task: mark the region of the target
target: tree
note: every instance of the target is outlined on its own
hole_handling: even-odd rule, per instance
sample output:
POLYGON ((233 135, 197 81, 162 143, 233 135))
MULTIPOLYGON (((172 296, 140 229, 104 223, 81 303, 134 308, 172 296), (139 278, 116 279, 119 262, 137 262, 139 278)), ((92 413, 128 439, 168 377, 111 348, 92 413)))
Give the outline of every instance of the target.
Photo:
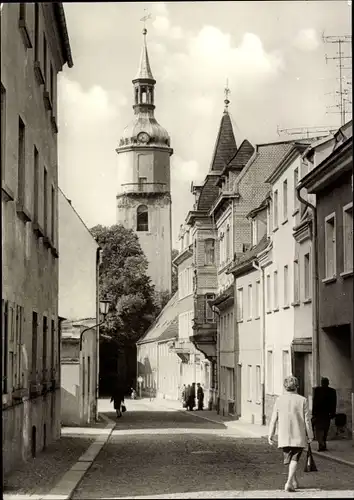
POLYGON ((98 225, 91 229, 92 234, 102 249, 102 262, 100 268, 99 279, 100 299, 110 299, 112 303, 105 325, 101 330, 103 335, 114 339, 119 346, 132 345, 141 337, 151 324, 156 315, 156 302, 155 291, 150 279, 147 275, 148 263, 139 243, 138 238, 132 230, 124 228, 121 224, 108 227, 98 225))

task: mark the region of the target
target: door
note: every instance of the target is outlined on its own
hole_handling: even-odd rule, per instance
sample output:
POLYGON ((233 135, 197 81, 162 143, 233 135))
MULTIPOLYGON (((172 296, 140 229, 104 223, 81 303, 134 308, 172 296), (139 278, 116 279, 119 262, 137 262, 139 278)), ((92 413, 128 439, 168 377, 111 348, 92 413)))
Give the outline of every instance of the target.
POLYGON ((242 364, 237 364, 236 375, 236 413, 239 419, 242 415, 242 364))
POLYGON ((294 355, 294 374, 295 376, 298 380, 299 384, 298 393, 303 396, 305 396, 305 360, 304 353, 300 352, 295 352, 294 355))

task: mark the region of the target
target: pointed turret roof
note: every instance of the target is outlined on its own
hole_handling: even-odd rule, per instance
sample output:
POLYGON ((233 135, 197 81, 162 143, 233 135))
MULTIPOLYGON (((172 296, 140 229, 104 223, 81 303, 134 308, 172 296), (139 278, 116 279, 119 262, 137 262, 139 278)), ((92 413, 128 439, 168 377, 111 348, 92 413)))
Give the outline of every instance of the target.
POLYGON ((143 33, 143 43, 140 60, 138 71, 134 80, 133 81, 141 79, 145 79, 154 80, 151 69, 148 54, 146 39, 146 37, 147 31, 145 27, 142 33, 143 33))
POLYGON ((210 172, 221 172, 228 163, 235 155, 237 151, 237 147, 230 116, 226 108, 222 117, 218 134, 215 145, 214 151, 210 168, 210 172))

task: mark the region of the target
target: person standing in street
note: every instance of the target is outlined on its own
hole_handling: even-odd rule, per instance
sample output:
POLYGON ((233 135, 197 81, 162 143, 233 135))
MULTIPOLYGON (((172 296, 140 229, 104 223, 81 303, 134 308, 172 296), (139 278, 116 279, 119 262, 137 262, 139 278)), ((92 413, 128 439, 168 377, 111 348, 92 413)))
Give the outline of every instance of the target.
POLYGON ((116 414, 117 418, 123 417, 122 416, 122 414, 121 407, 124 402, 124 391, 120 385, 116 384, 113 389, 111 399, 110 401, 114 403, 114 409, 116 410, 116 414))
POLYGON ((298 483, 296 473, 298 462, 303 450, 313 439, 313 433, 309 413, 307 399, 297 393, 299 384, 297 378, 292 375, 284 379, 284 386, 286 393, 278 397, 274 405, 273 411, 269 427, 269 432, 268 441, 270 445, 274 445, 274 437, 278 423, 278 448, 282 448, 283 451, 284 465, 289 465, 288 476, 284 489, 289 492, 294 492, 298 487, 298 483))
POLYGON ((181 401, 184 409, 185 406, 186 408, 186 386, 187 385, 183 384, 181 392, 181 401))
POLYGON ((329 379, 325 377, 322 377, 321 382, 321 386, 314 388, 313 399, 312 419, 315 431, 315 436, 318 443, 318 451, 327 451, 327 442, 326 444, 331 419, 335 417, 336 412, 337 400, 336 390, 330 387, 329 386, 329 379))
POLYGON ((198 411, 202 411, 203 410, 204 394, 203 388, 202 388, 200 383, 197 383, 197 397, 198 405, 197 407, 198 411))

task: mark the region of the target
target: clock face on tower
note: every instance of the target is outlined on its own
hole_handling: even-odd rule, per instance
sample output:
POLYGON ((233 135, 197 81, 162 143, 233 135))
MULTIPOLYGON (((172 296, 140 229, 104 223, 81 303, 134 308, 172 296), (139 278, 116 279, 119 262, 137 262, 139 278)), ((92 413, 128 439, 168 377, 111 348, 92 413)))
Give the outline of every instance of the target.
POLYGON ((138 141, 143 143, 147 143, 149 140, 150 139, 149 134, 148 134, 145 132, 140 132, 137 137, 138 141))

